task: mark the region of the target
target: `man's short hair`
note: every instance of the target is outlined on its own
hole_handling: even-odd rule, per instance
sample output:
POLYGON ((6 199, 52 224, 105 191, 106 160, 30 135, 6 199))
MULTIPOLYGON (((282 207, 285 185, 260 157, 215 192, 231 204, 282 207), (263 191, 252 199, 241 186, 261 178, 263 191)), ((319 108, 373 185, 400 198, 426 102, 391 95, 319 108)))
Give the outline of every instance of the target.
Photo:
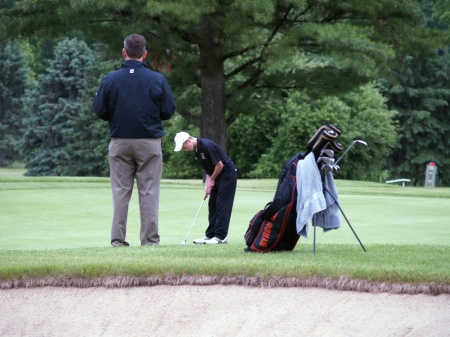
POLYGON ((146 48, 146 42, 145 38, 141 35, 137 34, 132 34, 128 36, 127 36, 124 41, 124 47, 129 58, 138 59, 142 57, 146 48))

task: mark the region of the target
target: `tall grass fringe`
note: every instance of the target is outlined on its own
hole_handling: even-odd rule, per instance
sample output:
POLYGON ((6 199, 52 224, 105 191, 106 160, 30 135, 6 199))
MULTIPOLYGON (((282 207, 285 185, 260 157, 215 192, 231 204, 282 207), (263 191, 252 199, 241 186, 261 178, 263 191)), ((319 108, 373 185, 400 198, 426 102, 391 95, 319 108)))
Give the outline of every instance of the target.
POLYGON ((450 285, 433 283, 420 284, 400 283, 370 282, 356 279, 352 279, 341 277, 337 279, 331 278, 321 278, 317 277, 309 278, 287 278, 277 277, 266 279, 257 276, 253 277, 242 276, 232 277, 207 276, 203 275, 166 275, 164 276, 136 277, 128 276, 120 276, 90 279, 82 278, 48 278, 26 279, 22 280, 16 279, 6 280, 0 281, 0 289, 26 288, 45 287, 65 287, 88 288, 93 287, 120 288, 165 285, 173 286, 192 285, 201 286, 224 285, 232 285, 267 288, 290 287, 319 288, 333 290, 373 293, 407 294, 411 295, 418 294, 433 295, 450 294, 450 285))

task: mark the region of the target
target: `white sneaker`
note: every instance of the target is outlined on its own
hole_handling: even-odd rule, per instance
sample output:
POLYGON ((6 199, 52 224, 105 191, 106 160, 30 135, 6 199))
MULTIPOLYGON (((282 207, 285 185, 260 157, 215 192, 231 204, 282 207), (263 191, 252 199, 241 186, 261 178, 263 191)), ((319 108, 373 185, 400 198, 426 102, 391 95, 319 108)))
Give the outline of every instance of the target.
POLYGON ((213 238, 208 240, 205 240, 204 243, 207 244, 227 244, 227 240, 226 238, 222 240, 216 237, 213 238))
POLYGON ((194 240, 193 243, 196 244, 203 244, 206 242, 204 241, 210 240, 210 238, 205 236, 204 238, 194 240))

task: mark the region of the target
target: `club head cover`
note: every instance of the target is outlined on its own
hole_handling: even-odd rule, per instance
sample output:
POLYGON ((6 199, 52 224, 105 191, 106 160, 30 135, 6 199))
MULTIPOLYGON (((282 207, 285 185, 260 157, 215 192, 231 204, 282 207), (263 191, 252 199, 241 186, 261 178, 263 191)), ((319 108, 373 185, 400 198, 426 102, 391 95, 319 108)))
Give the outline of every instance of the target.
POLYGON ((324 125, 318 129, 310 139, 308 142, 306 147, 308 151, 311 151, 316 145, 317 141, 321 138, 322 134, 326 131, 331 131, 336 134, 336 135, 335 139, 338 135, 334 130, 330 129, 329 128, 328 126, 324 125))
POLYGON ((342 152, 343 148, 342 144, 341 144, 338 142, 334 141, 329 143, 330 148, 336 153, 342 152))
POLYGON ((337 133, 331 130, 325 130, 321 133, 320 133, 315 142, 311 150, 314 154, 316 158, 318 158, 320 154, 320 153, 327 145, 327 144, 332 142, 338 137, 337 133))
POLYGON ((335 126, 331 124, 327 124, 324 126, 328 129, 333 131, 337 133, 338 137, 341 133, 340 129, 339 129, 335 126))
POLYGON ((306 147, 308 151, 311 151, 315 144, 321 133, 326 130, 331 131, 336 134, 336 137, 335 138, 341 134, 341 132, 338 128, 331 124, 325 124, 327 125, 322 125, 314 134, 308 142, 306 147))

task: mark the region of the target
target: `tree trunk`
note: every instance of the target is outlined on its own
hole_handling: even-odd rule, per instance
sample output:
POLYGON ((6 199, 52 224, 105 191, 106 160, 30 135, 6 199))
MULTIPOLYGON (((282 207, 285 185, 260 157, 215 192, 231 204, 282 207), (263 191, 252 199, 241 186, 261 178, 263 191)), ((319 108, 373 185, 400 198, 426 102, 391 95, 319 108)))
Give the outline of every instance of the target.
POLYGON ((0 148, 0 167, 5 167, 6 165, 5 161, 6 151, 4 149, 0 148))
POLYGON ((225 116, 225 90, 224 67, 224 63, 218 52, 221 48, 218 44, 214 42, 215 37, 215 33, 214 29, 210 23, 210 18, 203 18, 202 27, 202 35, 204 39, 201 44, 199 49, 200 55, 200 68, 201 80, 202 102, 202 112, 199 125, 200 129, 201 137, 210 139, 216 143, 226 151, 227 135, 227 126, 225 116))

